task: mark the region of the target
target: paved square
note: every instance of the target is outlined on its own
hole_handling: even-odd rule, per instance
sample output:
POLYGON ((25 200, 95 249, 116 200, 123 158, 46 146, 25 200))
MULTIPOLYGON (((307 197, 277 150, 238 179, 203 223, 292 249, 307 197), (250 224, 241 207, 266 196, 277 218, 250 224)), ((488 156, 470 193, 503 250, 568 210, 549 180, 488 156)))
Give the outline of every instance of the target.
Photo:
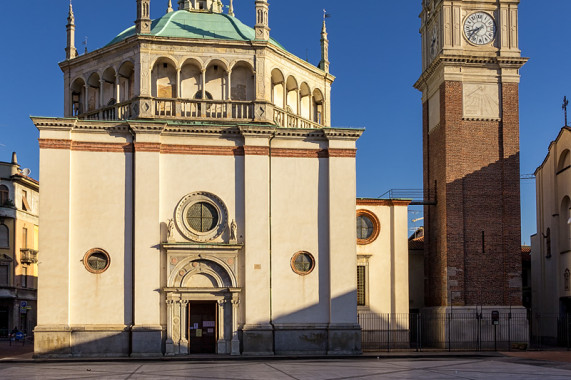
POLYGON ((0 363, 0 378, 43 379, 191 379, 269 379, 273 380, 290 379, 308 380, 373 379, 420 379, 424 380, 437 379, 533 379, 554 380, 571 378, 571 365, 567 363, 556 363, 515 358, 495 357, 497 358, 401 359, 362 359, 296 360, 243 360, 221 361, 121 361, 99 362, 56 362, 0 363))

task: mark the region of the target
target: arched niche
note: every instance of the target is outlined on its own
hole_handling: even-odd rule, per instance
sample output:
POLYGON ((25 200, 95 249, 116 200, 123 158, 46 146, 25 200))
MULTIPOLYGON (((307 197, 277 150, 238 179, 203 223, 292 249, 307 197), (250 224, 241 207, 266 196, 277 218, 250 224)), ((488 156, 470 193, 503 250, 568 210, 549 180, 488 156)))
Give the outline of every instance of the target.
POLYGON ((286 85, 286 89, 287 111, 297 115, 299 110, 298 107, 298 84, 296 79, 291 75, 287 80, 286 85))
POLYGON ((228 99, 227 78, 228 77, 227 70, 227 65, 223 61, 219 60, 212 60, 208 65, 205 74, 205 90, 212 95, 214 100, 223 100, 228 99))
POLYGON ((99 102, 100 96, 100 77, 98 73, 94 73, 90 75, 90 76, 87 82, 88 89, 87 100, 87 111, 92 111, 98 109, 100 106, 99 102))
POLYGON ((231 81, 231 99, 239 101, 253 101, 255 98, 255 88, 254 73, 250 64, 246 62, 239 62, 232 68, 231 81))
POLYGON ((129 100, 133 97, 134 91, 135 74, 134 71, 134 65, 131 61, 127 61, 122 63, 118 71, 119 97, 118 102, 125 102, 129 100))
POLYGON ((324 125, 324 120, 323 116, 324 110, 324 98, 323 94, 319 89, 315 89, 313 92, 313 120, 314 122, 319 124, 324 125))
POLYGON ((312 106, 311 105, 311 91, 308 84, 304 82, 300 87, 300 116, 309 120, 311 119, 310 115, 312 106))
POLYGON ((72 83, 71 88, 70 86, 71 114, 73 116, 78 116, 86 111, 85 106, 85 81, 81 78, 76 78, 72 83))
POLYGON ((175 98, 177 95, 177 73, 175 64, 168 58, 162 58, 158 59, 153 66, 151 73, 151 96, 158 98, 175 98))
POLYGON ((187 60, 183 65, 181 69, 180 80, 181 78, 181 92, 180 96, 184 99, 190 99, 194 98, 195 94, 202 91, 202 70, 200 62, 196 60, 192 59, 193 60, 187 60))
POLYGON ((103 87, 102 89, 103 93, 102 98, 104 106, 108 106, 117 103, 116 94, 116 73, 113 67, 109 67, 103 72, 102 79, 103 87))
POLYGON ((285 109, 284 100, 284 93, 285 79, 283 73, 278 69, 273 69, 271 74, 272 92, 272 103, 276 106, 280 108, 285 109))

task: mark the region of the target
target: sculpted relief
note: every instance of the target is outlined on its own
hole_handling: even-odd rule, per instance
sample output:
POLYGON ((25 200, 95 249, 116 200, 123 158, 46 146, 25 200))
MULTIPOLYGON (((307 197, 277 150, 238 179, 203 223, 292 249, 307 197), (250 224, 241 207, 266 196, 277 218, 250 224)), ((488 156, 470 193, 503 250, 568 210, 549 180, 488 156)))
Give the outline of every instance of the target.
POLYGON ((463 91, 463 100, 464 118, 482 118, 491 119, 500 118, 499 95, 499 84, 475 84, 465 83, 463 91))

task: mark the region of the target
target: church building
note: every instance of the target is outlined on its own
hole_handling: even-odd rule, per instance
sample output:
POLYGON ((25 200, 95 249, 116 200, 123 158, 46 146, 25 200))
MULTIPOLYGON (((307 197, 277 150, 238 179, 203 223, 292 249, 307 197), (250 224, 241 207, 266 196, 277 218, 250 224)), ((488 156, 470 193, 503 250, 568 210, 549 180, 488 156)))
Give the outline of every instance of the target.
POLYGON ((32 117, 40 133, 40 250, 42 257, 39 277, 38 324, 35 330, 35 356, 148 356, 211 353, 238 355, 309 354, 360 354, 361 332, 357 318, 356 190, 355 143, 364 130, 331 127, 330 91, 335 77, 329 73, 328 38, 324 21, 321 36, 321 61, 317 67, 295 56, 270 37, 268 1, 255 0, 255 27, 251 29, 234 16, 233 3, 224 4, 219 0, 186 0, 173 4, 164 0, 166 11, 159 19, 150 20, 151 0, 137 0, 136 23, 100 49, 79 56, 75 48, 75 17, 70 5, 67 29, 66 60, 59 64, 64 74, 64 114, 62 118, 32 117))

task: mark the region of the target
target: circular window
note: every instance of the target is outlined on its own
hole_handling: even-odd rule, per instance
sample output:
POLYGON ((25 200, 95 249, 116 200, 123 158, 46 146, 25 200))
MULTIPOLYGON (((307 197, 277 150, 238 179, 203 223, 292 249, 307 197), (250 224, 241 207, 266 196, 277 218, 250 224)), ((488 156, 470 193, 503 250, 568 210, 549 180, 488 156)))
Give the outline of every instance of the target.
POLYGON ((358 244, 368 244, 374 241, 378 237, 380 230, 380 224, 377 217, 371 212, 367 210, 358 210, 356 218, 356 228, 357 240, 358 244))
POLYGON ((312 272, 315 266, 315 261, 313 257, 310 253, 302 251, 297 253, 292 257, 291 262, 291 266, 294 272, 300 275, 306 275, 312 272))
POLYGON ((212 205, 208 203, 204 202, 199 202, 189 206, 186 217, 189 226, 196 231, 202 233, 210 231, 214 229, 218 223, 218 214, 216 208, 212 205))
POLYGON ((99 248, 95 248, 88 251, 84 256, 84 265, 89 272, 97 274, 105 272, 108 268, 110 264, 110 258, 109 254, 105 251, 99 248))
POLYGON ((182 235, 191 240, 199 242, 206 242, 211 241, 219 237, 226 230, 228 221, 227 210, 223 202, 216 196, 210 193, 202 192, 190 193, 182 199, 177 206, 175 213, 176 224, 182 235))

